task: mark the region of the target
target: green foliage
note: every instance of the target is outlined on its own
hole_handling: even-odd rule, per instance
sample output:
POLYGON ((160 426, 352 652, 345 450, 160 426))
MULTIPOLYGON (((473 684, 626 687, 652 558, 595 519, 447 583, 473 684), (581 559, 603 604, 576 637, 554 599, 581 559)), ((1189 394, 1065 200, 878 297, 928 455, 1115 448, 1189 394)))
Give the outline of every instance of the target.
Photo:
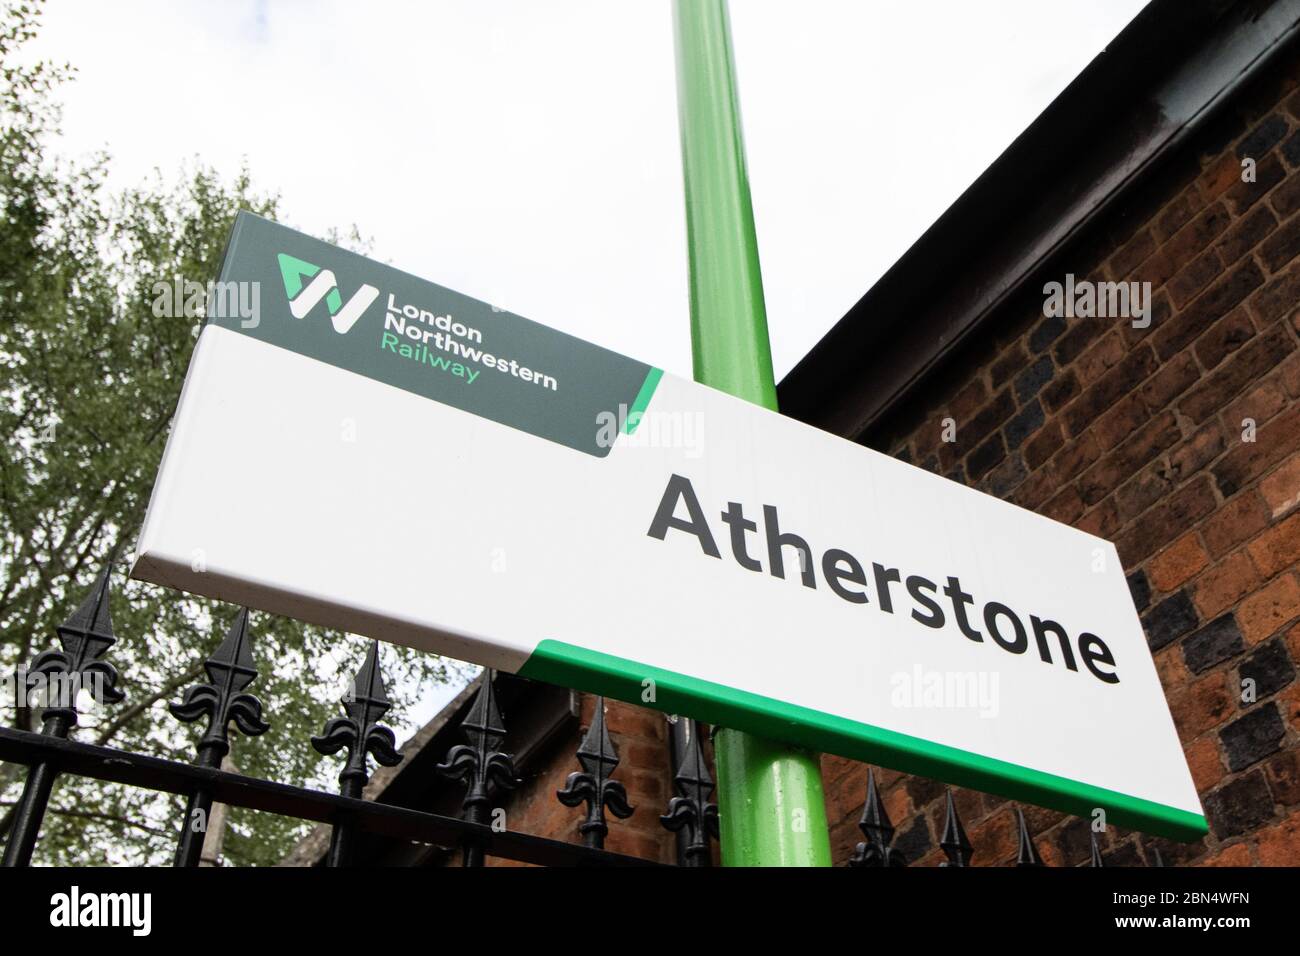
MULTIPOLYGON (((112 612, 119 641, 107 656, 119 670, 126 701, 81 718, 77 736, 87 741, 188 761, 201 727, 178 724, 165 710, 186 685, 201 679, 201 660, 215 647, 236 608, 125 579, 129 550, 139 530, 197 332, 194 320, 153 315, 154 283, 182 277, 204 283, 215 277, 231 223, 240 207, 274 218, 278 200, 255 190, 246 171, 231 181, 198 164, 173 184, 161 178, 114 196, 105 187, 106 157, 71 165, 49 150, 59 117, 50 92, 72 72, 49 64, 17 65, 13 54, 35 32, 36 12, 29 3, 0 9, 0 424, 5 440, 0 455, 0 672, 9 673, 54 642, 54 630, 78 604, 102 562, 117 550, 112 612)), ((364 641, 288 620, 255 613, 252 624, 260 676, 252 688, 263 700, 271 731, 250 741, 233 733, 232 759, 241 772, 286 782, 331 786, 338 759, 322 760, 307 741, 338 708, 337 701, 364 651, 364 641)), ((63 777, 54 795, 36 856, 42 863, 158 863, 170 860, 182 805, 177 798, 63 777)), ((235 813, 224 850, 231 864, 269 864, 279 859, 306 827, 294 820, 235 813)), ((418 688, 448 679, 448 661, 385 647, 384 658, 397 729, 418 688)), ((22 768, 4 763, 0 767, 0 820, 21 792, 22 768)), ((31 730, 39 726, 39 715, 5 702, 5 718, 31 730)))

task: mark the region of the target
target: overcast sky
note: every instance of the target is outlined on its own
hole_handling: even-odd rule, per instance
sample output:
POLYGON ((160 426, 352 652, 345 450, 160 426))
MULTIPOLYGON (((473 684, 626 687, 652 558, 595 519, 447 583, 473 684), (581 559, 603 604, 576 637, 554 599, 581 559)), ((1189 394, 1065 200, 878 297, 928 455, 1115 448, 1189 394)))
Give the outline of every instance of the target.
MULTIPOLYGON (((134 184, 157 168, 170 177, 195 155, 231 176, 246 159, 257 185, 282 194, 282 219, 310 233, 356 224, 377 259, 679 374, 691 374, 684 227, 669 0, 425 0, 419 3, 276 0, 49 0, 37 53, 76 65, 79 79, 63 89, 65 152, 110 151, 115 184, 134 184)), ((1143 6, 1141 0, 797 0, 733 0, 731 6, 741 99, 776 369, 783 375, 1143 6)))

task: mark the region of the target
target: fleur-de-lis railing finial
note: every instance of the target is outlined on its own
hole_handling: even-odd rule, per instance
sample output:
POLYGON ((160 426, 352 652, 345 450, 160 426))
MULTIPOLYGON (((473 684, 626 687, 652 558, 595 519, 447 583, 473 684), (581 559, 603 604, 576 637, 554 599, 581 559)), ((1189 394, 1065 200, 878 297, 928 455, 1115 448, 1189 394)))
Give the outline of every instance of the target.
MULTIPOLYGON (((505 728, 496 700, 494 683, 497 672, 490 670, 484 673, 482 683, 471 708, 461 725, 469 743, 451 748, 444 763, 437 766, 436 771, 443 776, 465 782, 467 790, 463 803, 465 819, 474 823, 485 823, 492 804, 491 784, 508 791, 520 785, 514 769, 512 756, 499 750, 505 738, 505 728)), ((467 843, 464 858, 465 866, 478 866, 482 864, 482 848, 467 843)))
POLYGON ((221 643, 203 665, 210 683, 192 685, 185 692, 182 702, 170 704, 169 710, 179 721, 192 722, 207 716, 207 728, 198 745, 199 757, 196 763, 202 766, 217 766, 230 749, 229 725, 232 721, 245 735, 256 736, 265 732, 270 726, 262 720, 262 704, 253 694, 243 692, 258 675, 252 658, 251 639, 248 629, 249 613, 246 608, 240 610, 221 643))
POLYGON ((939 845, 948 858, 940 866, 968 867, 973 854, 973 848, 960 822, 950 788, 946 792, 946 820, 943 834, 939 845))
MULTIPOLYGON (((181 702, 170 705, 170 711, 179 721, 192 722, 207 717, 207 727, 197 747, 196 766, 216 769, 230 749, 229 726, 232 721, 246 736, 258 736, 270 728, 262 718, 262 704, 254 694, 244 692, 257 675, 253 660, 249 627, 249 613, 246 608, 240 610, 221 643, 203 665, 210 683, 193 685, 187 689, 181 702)), ((183 824, 175 861, 176 866, 195 866, 198 862, 212 802, 211 791, 200 786, 191 794, 183 824)))
POLYGON ((56 628, 60 648, 47 650, 38 655, 30 666, 20 671, 25 692, 31 700, 34 691, 44 688, 44 704, 42 716, 45 732, 64 737, 77 722, 77 691, 86 684, 100 703, 118 703, 126 696, 116 685, 118 678, 116 668, 102 657, 116 641, 110 613, 110 578, 115 556, 110 555, 86 597, 64 623, 56 628))
POLYGON ((714 785, 700 746, 698 724, 693 720, 679 718, 683 725, 684 745, 674 779, 674 787, 679 795, 670 800, 666 813, 660 817, 663 827, 675 832, 687 828, 688 837, 684 853, 684 865, 694 867, 708 866, 711 858, 709 837, 717 838, 719 834, 718 805, 709 801, 714 785))
MULTIPOLYGON (((117 551, 112 551, 86 597, 63 624, 55 629, 61 647, 40 652, 29 667, 20 667, 14 685, 24 698, 14 702, 21 710, 39 698, 42 706, 42 735, 66 738, 78 719, 77 698, 80 689, 87 689, 98 705, 120 702, 126 696, 117 687, 118 674, 114 666, 102 657, 116 641, 110 613, 110 578, 117 551)), ((42 762, 31 765, 20 800, 13 810, 12 824, 3 859, 3 866, 28 866, 58 772, 52 763, 42 762)))
POLYGON ((629 803, 624 785, 610 778, 620 761, 607 730, 604 711, 606 703, 602 695, 595 698, 593 720, 577 751, 577 758, 584 770, 569 774, 565 787, 557 792, 557 797, 565 806, 574 807, 586 802, 588 815, 579 828, 585 845, 595 849, 603 849, 608 829, 604 812, 606 807, 618 818, 623 819, 632 815, 634 809, 629 803))
POLYGON ((402 755, 397 752, 393 730, 378 724, 392 703, 387 697, 378 660, 379 641, 372 641, 362 665, 355 675, 348 691, 341 700, 345 715, 328 721, 321 735, 311 737, 312 746, 323 755, 331 755, 343 749, 347 750, 348 758, 339 775, 341 795, 359 798, 369 775, 366 755, 372 755, 382 766, 394 766, 402 761, 402 755))
POLYGON ((895 830, 890 821, 879 795, 873 769, 868 768, 867 791, 863 812, 859 822, 859 827, 867 838, 866 842, 858 843, 854 853, 849 862, 850 867, 899 867, 907 865, 902 854, 890 847, 895 830))
MULTIPOLYGON (((323 755, 331 755, 346 748, 347 759, 339 775, 341 795, 351 798, 360 798, 369 775, 367 760, 368 753, 382 766, 394 766, 401 762, 402 756, 396 749, 394 731, 378 723, 391 707, 379 665, 379 641, 372 641, 362 664, 341 701, 345 716, 334 718, 327 722, 322 734, 311 738, 312 746, 323 755)), ((351 859, 351 828, 344 822, 335 822, 327 862, 328 866, 345 866, 351 859)))
POLYGON ((1035 846, 1027 826, 1023 812, 1018 806, 1016 810, 1018 825, 1018 854, 1016 866, 1021 867, 1040 867, 1044 864, 1035 846))

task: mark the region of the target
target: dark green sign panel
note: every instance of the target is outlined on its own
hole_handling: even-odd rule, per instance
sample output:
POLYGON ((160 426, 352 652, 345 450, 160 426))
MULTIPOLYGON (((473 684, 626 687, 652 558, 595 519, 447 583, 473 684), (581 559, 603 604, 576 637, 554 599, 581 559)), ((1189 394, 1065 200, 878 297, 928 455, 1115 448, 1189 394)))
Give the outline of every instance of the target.
POLYGON ((633 421, 648 402, 660 372, 647 365, 245 212, 237 217, 220 273, 221 286, 210 299, 208 322, 601 458, 608 454, 612 443, 602 439, 601 414, 633 421), (259 283, 260 315, 247 318, 219 306, 230 283, 259 283))

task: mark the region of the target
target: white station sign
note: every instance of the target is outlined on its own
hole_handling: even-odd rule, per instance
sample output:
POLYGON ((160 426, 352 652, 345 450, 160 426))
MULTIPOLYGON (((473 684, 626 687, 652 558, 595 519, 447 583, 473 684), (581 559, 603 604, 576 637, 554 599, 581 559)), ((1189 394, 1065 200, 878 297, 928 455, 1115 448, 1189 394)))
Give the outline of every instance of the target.
POLYGON ((210 317, 198 340, 137 551, 138 578, 650 706, 793 743, 1085 815, 1103 808, 1109 822, 1190 840, 1206 832, 1205 820, 1117 554, 1108 542, 714 390, 674 376, 250 215, 239 215, 217 289, 233 295, 241 282, 261 283, 261 316, 210 317))

